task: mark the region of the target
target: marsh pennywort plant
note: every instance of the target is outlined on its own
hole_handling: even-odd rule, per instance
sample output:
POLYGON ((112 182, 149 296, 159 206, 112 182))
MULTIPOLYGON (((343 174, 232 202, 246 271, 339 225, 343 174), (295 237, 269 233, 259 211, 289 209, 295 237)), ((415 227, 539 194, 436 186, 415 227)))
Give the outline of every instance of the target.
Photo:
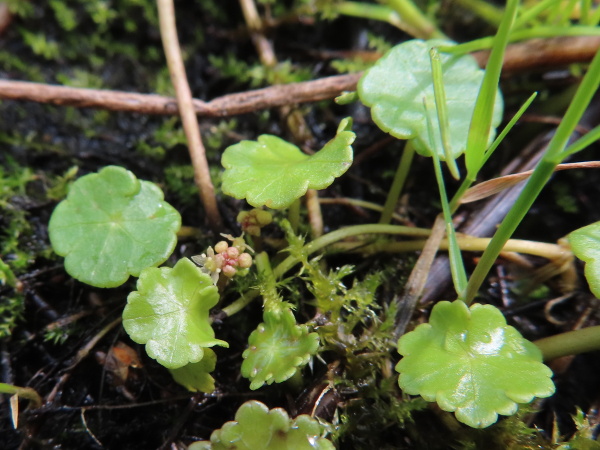
MULTIPOLYGON (((469 305, 484 268, 467 280, 460 255, 461 241, 454 234, 451 216, 459 202, 447 199, 441 164, 444 160, 453 176, 461 176, 455 161, 466 149, 467 173, 463 187, 471 183, 497 143, 490 144, 501 115, 501 102, 493 69, 482 73, 469 57, 447 56, 437 45, 453 50, 447 41, 413 41, 397 47, 365 75, 358 88, 361 99, 373 109, 374 120, 393 135, 411 140, 402 160, 381 223, 340 228, 307 243, 294 231, 295 227, 280 219, 275 223, 286 235, 288 256, 280 262, 259 250, 253 263, 243 236, 215 243, 193 263, 185 258, 170 267, 157 268, 174 249, 174 234, 181 223, 178 214, 163 201, 161 190, 120 168, 110 167, 75 182, 66 201, 57 207, 50 224, 51 241, 58 254, 66 255, 66 269, 75 277, 94 285, 108 287, 123 283, 130 275, 139 276, 136 290, 130 294, 123 315, 124 327, 134 341, 145 345, 148 354, 170 370, 175 380, 192 391, 211 392, 216 386, 210 374, 216 363, 215 347, 230 345, 216 336, 209 311, 222 300, 218 285, 248 269, 257 271, 257 289, 246 290, 240 298, 222 308, 221 320, 239 312, 260 295, 263 300, 263 321, 250 335, 241 370, 254 391, 266 384, 279 383, 301 374, 301 370, 318 352, 330 351, 358 372, 375 367, 390 367, 389 350, 394 337, 395 307, 386 312, 375 301, 381 277, 373 274, 349 287, 342 282, 354 270, 347 265, 327 272, 313 254, 346 239, 355 238, 354 248, 370 243, 363 236, 381 234, 426 238, 431 230, 387 225, 414 152, 431 157, 438 182, 453 263, 458 301, 437 303, 432 309, 430 322, 401 337, 396 347, 403 358, 397 365, 400 387, 406 394, 418 394, 428 401, 437 401, 442 409, 455 412, 458 419, 471 427, 485 427, 496 421, 499 414, 514 414, 519 404, 553 394, 550 370, 541 363, 543 354, 556 356, 557 341, 541 345, 542 351, 506 323, 500 311, 489 305, 469 305), (299 263, 302 277, 296 277, 314 297, 317 318, 300 325, 281 286, 287 273, 299 263), (142 249, 127 241, 133 222, 143 230, 142 249), (405 85, 382 89, 383 80, 409 80, 419 89, 410 92, 405 85), (92 234, 94 246, 84 246, 79 238, 92 234), (399 106, 398 98, 408 91, 413 100, 399 106), (410 75, 399 70, 413 70, 417 60, 420 71, 410 75), (118 261, 103 253, 103 247, 118 255, 118 261), (78 268, 72 259, 91 262, 78 268), (98 194, 112 188, 110 199, 98 194), (119 247, 130 249, 128 254, 119 253, 119 247)), ((223 191, 255 207, 294 208, 307 189, 323 189, 344 173, 352 162, 352 144, 355 138, 350 119, 343 119, 334 138, 312 157, 277 137, 267 135, 229 147, 223 154, 223 191)), ((261 229, 272 221, 265 210, 240 213, 239 219, 248 235, 257 238, 261 229)), ((235 436, 244 428, 245 416, 264 415, 264 408, 254 405, 240 408, 236 424, 224 426, 235 436)), ((563 137, 571 131, 590 98, 578 93, 576 111, 567 114, 569 126, 560 132, 563 137)), ((516 2, 511 1, 495 49, 506 44, 516 2)), ((571 241, 576 253, 593 265, 595 256, 582 251, 580 241, 590 230, 573 233, 571 241)), ((596 89, 600 62, 594 61, 581 89, 596 89)), ((487 258, 497 257, 499 238, 493 238, 487 258)), ((538 176, 531 180, 538 187, 546 181, 538 176)), ((571 345, 568 352, 576 352, 585 347, 571 345)), ((219 449, 218 437, 211 445, 219 449)))

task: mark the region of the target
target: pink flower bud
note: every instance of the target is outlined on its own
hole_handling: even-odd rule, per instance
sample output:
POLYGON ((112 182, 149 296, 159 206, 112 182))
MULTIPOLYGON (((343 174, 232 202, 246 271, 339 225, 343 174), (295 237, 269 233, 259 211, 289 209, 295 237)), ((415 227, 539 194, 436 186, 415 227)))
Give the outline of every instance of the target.
POLYGON ((253 262, 252 256, 248 253, 242 253, 238 258, 238 263, 239 267, 244 269, 248 268, 252 266, 253 262))
POLYGON ((230 265, 227 265, 223 267, 222 270, 223 275, 224 275, 229 278, 232 278, 237 272, 236 268, 230 265))
POLYGON ((228 243, 225 241, 219 241, 214 247, 215 252, 219 254, 223 253, 227 251, 229 247, 228 243))
POLYGON ((238 248, 236 247, 230 247, 226 250, 228 258, 236 258, 239 256, 240 252, 238 248))

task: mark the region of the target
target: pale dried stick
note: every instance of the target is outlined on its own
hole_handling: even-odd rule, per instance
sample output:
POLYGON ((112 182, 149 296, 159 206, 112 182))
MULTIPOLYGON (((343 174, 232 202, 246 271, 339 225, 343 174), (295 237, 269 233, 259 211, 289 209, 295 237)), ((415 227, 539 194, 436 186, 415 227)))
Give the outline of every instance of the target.
POLYGON ((412 318, 413 313, 418 301, 422 294, 429 275, 429 271, 438 250, 441 242, 445 235, 445 224, 442 214, 437 216, 429 237, 426 242, 416 263, 412 270, 402 293, 398 298, 399 302, 399 308, 396 316, 395 331, 396 337, 403 335, 412 318))
MULTIPOLYGON (((134 112, 144 114, 171 115, 179 113, 175 99, 158 95, 60 86, 22 81, 0 80, 0 98, 5 99, 30 101, 82 108, 96 108, 117 111, 134 112)), ((222 96, 207 102, 197 99, 192 100, 196 115, 204 117, 227 117, 285 105, 320 101, 337 97, 344 91, 355 90, 362 73, 332 76, 316 80, 279 85, 222 96)), ((552 67, 562 66, 570 63, 590 61, 600 45, 600 36, 576 36, 535 40, 536 52, 531 52, 531 41, 514 44, 508 47, 503 67, 503 72, 521 72, 535 68, 537 63, 552 67), (522 58, 524 54, 535 54, 535 58, 522 58)), ((488 51, 479 51, 474 54, 480 65, 485 67, 488 51)))
POLYGON ((171 80, 174 86, 183 126, 194 171, 195 182, 200 191, 200 197, 205 209, 211 227, 215 232, 222 228, 222 220, 219 213, 213 186, 210 176, 209 167, 201 137, 199 126, 194 110, 192 94, 188 83, 178 38, 176 25, 174 8, 172 0, 157 0, 159 19, 160 31, 171 80))
MULTIPOLYGON (((258 12, 254 0, 239 0, 246 23, 250 31, 251 37, 262 64, 271 68, 275 67, 278 61, 271 43, 266 37, 263 32, 264 28, 262 20, 258 12)), ((302 115, 298 110, 293 108, 290 105, 280 106, 280 113, 282 117, 286 119, 287 125, 297 142, 305 142, 312 139, 312 134, 308 133, 308 128, 302 115)), ((306 196, 306 205, 313 238, 321 236, 323 228, 323 220, 317 192, 310 189, 306 196)))

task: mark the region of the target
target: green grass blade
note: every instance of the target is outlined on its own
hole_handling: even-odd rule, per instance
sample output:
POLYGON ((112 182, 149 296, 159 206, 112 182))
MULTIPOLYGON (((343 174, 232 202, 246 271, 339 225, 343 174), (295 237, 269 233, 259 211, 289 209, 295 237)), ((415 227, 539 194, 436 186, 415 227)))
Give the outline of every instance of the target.
POLYGON ((483 254, 470 279, 464 296, 467 304, 471 303, 493 264, 506 242, 511 236, 551 176, 555 168, 568 154, 565 150, 570 137, 600 84, 600 51, 595 56, 572 101, 546 151, 541 161, 536 168, 524 189, 498 229, 488 247, 483 254))
POLYGON ((592 8, 592 0, 580 0, 580 23, 584 24, 585 25, 593 25, 593 24, 589 22, 591 15, 590 13, 592 8))
POLYGON ((370 4, 363 2, 346 1, 335 4, 333 7, 334 11, 343 15, 385 22, 400 29, 404 29, 406 27, 403 23, 402 19, 398 13, 391 8, 387 6, 375 4, 370 4))
MULTIPOLYGON (((439 157, 437 152, 432 152, 432 157, 434 165, 434 169, 439 190, 448 242, 449 259, 453 283, 460 300, 461 296, 465 291, 467 286, 467 277, 461 252, 459 248, 453 223, 443 176, 439 157)), ((434 143, 433 131, 433 127, 429 113, 429 106, 425 98, 423 99, 425 108, 430 140, 434 143)))
POLYGON ((447 39, 444 33, 440 31, 437 27, 415 4, 412 0, 385 0, 384 2, 397 12, 402 19, 403 22, 408 25, 405 29, 409 30, 414 37, 425 39, 432 39, 436 38, 447 39))
POLYGON ((500 24, 503 14, 503 9, 492 4, 488 2, 479 0, 458 0, 457 3, 464 7, 468 10, 477 15, 492 25, 496 27, 500 24))
MULTIPOLYGON (((483 163, 482 165, 486 163, 489 158, 526 110, 537 96, 537 92, 534 92, 519 109, 502 131, 486 151, 483 163)), ((450 208, 453 214, 460 204, 460 200, 462 196, 475 180, 470 178, 467 176, 453 197, 450 203, 450 208)))
POLYGON ((415 152, 415 150, 411 140, 407 141, 392 184, 387 196, 379 223, 382 224, 390 224, 392 217, 409 172, 415 152))
POLYGON ((514 22, 514 29, 518 29, 525 26, 535 19, 540 16, 543 12, 552 7, 556 7, 563 0, 544 0, 527 8, 521 9, 521 12, 514 22))
POLYGON ((514 126, 530 105, 537 96, 537 92, 534 92, 524 103, 515 114, 497 137, 486 151, 482 166, 486 162, 506 136, 514 126))
POLYGON ((445 92, 440 56, 436 48, 431 48, 429 52, 432 70, 433 83, 435 102, 439 126, 442 145, 446 161, 450 172, 455 179, 460 179, 458 167, 454 158, 449 138, 449 124, 445 92))
POLYGON ((600 125, 598 125, 582 137, 565 149, 565 157, 570 156, 586 148, 595 142, 600 139, 600 125))
POLYGON ((484 77, 473 113, 465 154, 466 167, 469 177, 474 179, 481 168, 485 159, 485 151, 487 147, 491 127, 493 112, 504 55, 510 32, 519 4, 519 0, 509 0, 507 4, 505 14, 496 35, 484 77))
POLYGON ((596 8, 594 12, 591 15, 589 21, 590 22, 589 25, 592 26, 597 26, 600 21, 600 8, 596 8))
MULTIPOLYGON (((519 30, 513 32, 510 36, 509 43, 539 38, 547 38, 569 36, 600 36, 600 28, 593 26, 589 26, 583 25, 579 26, 578 25, 565 27, 561 26, 541 26, 529 29, 519 30)), ((441 46, 437 49, 441 52, 458 55, 475 52, 475 51, 488 49, 492 47, 494 42, 494 37, 486 37, 454 46, 441 46)), ((600 16, 600 7, 594 12, 600 16)))

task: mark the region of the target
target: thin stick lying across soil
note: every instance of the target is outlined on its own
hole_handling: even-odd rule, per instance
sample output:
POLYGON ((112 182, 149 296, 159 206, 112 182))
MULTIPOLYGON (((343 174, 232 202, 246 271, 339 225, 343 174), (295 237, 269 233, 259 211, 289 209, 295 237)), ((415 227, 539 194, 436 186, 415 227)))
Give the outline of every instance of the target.
MULTIPOLYGON (((86 89, 18 81, 0 80, 0 99, 24 100, 65 106, 84 107, 158 115, 178 115, 177 101, 171 97, 106 90, 86 89)), ((320 101, 336 97, 344 91, 355 90, 361 73, 333 76, 311 81, 280 85, 223 96, 208 102, 192 99, 193 109, 197 116, 206 117, 226 117, 286 105, 320 101)), ((519 72, 541 67, 557 67, 591 60, 600 46, 600 36, 578 36, 544 39, 538 39, 510 45, 507 49, 503 69, 505 73, 519 72)), ((473 54, 483 67, 487 61, 487 50, 473 54)))
POLYGON ((178 107, 182 122, 194 171, 195 182, 199 189, 201 200, 209 220, 210 227, 216 232, 222 228, 222 220, 217 205, 214 189, 210 175, 209 167, 204 146, 202 142, 198 121, 194 111, 192 94, 187 78, 178 38, 173 0, 158 0, 159 19, 161 36, 172 83, 176 92, 178 107))

